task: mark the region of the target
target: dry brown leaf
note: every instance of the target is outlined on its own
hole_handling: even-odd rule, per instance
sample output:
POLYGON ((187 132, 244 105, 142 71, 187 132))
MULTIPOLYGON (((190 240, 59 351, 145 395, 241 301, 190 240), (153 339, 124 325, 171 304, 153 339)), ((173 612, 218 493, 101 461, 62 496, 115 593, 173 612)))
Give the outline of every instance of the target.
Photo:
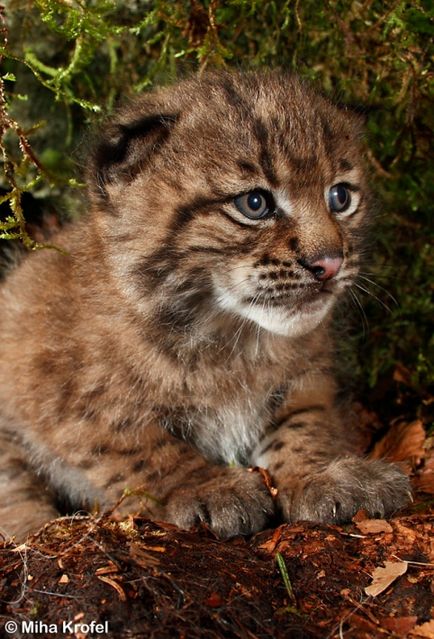
POLYGON ((410 637, 421 637, 429 639, 434 639, 434 619, 415 627, 410 633, 410 637))
POLYGON ((258 466, 256 467, 252 467, 248 468, 248 472, 259 472, 262 478, 263 483, 269 492, 272 498, 276 497, 278 493, 278 489, 273 486, 272 478, 267 469, 258 466))
POLYGON ((369 516, 366 510, 360 508, 352 518, 352 521, 355 523, 369 519, 369 516))
POLYGON ((389 617, 381 619, 381 627, 386 629, 390 631, 399 636, 405 636, 413 629, 417 622, 417 616, 408 616, 406 617, 389 617))
POLYGON ((430 494, 434 494, 434 457, 432 449, 429 449, 429 457, 426 458, 424 466, 418 474, 414 480, 414 484, 417 490, 430 494))
POLYGON ((355 522, 355 524, 360 531, 364 534, 391 533, 393 533, 393 528, 387 521, 379 519, 366 519, 361 521, 355 522))
POLYGON ((408 461, 417 464, 425 457, 424 443, 426 438, 426 434, 422 420, 418 419, 410 423, 398 423, 394 424, 383 438, 375 446, 370 456, 375 459, 386 458, 391 461, 408 461))
POLYGON ((280 525, 274 532, 271 538, 259 546, 260 549, 265 551, 269 553, 273 553, 276 547, 280 541, 282 532, 282 528, 280 525))
POLYGON ((372 584, 364 589, 365 593, 370 596, 375 597, 381 593, 400 576, 406 572, 409 564, 405 561, 397 562, 386 561, 384 567, 377 567, 372 574, 372 584))

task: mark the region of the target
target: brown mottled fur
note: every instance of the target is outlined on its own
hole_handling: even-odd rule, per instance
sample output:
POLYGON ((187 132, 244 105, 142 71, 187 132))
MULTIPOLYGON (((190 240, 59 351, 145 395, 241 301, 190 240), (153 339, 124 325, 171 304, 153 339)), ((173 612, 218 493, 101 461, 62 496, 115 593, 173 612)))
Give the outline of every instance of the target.
POLYGON ((333 305, 358 274, 369 211, 369 198, 363 170, 359 118, 313 92, 293 76, 271 72, 242 74, 211 74, 145 95, 124 108, 106 128, 89 164, 91 211, 80 223, 59 233, 55 241, 69 251, 67 256, 49 250, 36 253, 10 274, 0 289, 0 528, 22 537, 56 515, 54 494, 78 508, 111 508, 127 488, 143 487, 143 493, 122 503, 121 513, 141 510, 188 528, 202 519, 223 537, 260 530, 277 510, 285 520, 344 521, 361 508, 383 517, 408 501, 408 481, 395 466, 353 457, 345 420, 336 404, 335 365, 330 336, 333 305), (247 219, 234 204, 235 197, 257 189, 273 194, 277 212, 262 220, 247 219), (337 183, 350 183, 357 206, 350 216, 329 211, 328 189, 337 183), (311 264, 338 256, 343 261, 337 274, 319 280, 311 264), (268 468, 279 491, 274 503, 259 475, 245 467, 257 465, 268 468))

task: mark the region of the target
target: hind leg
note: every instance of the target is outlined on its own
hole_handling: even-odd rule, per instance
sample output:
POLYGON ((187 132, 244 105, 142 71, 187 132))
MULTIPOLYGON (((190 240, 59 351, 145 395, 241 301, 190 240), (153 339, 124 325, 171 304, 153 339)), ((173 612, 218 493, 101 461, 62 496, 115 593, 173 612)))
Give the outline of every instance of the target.
POLYGON ((28 466, 25 460, 24 452, 14 439, 13 434, 5 430, 0 430, 0 533, 8 538, 14 536, 16 541, 24 541, 29 534, 35 532, 48 521, 60 515, 52 502, 52 496, 28 466))

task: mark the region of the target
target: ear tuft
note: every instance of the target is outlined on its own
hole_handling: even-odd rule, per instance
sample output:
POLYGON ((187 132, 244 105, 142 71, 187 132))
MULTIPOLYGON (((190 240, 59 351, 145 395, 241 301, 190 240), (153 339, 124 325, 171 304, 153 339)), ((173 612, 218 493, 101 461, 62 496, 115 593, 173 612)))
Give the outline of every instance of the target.
POLYGON ((174 124, 178 120, 178 115, 170 114, 153 114, 129 122, 121 121, 110 123, 96 145, 92 155, 88 170, 88 179, 93 193, 98 199, 106 201, 108 197, 107 186, 116 184, 123 185, 130 183, 137 175, 152 159, 167 139, 174 124))

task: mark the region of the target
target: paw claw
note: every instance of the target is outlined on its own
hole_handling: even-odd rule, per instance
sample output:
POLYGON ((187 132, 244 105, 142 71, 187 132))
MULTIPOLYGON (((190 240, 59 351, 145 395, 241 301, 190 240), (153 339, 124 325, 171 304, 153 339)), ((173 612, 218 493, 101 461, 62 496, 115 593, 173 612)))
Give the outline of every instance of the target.
POLYGON ((370 517, 381 518, 391 515, 412 500, 408 479, 398 467, 380 460, 367 460, 353 457, 333 461, 326 470, 311 476, 302 483, 300 482, 294 486, 294 482, 290 483, 286 492, 284 485, 279 486, 279 501, 285 521, 305 520, 323 522, 343 523, 351 520, 358 510, 365 510, 370 517))
POLYGON ((188 529, 197 524, 203 522, 220 537, 228 538, 241 534, 252 534, 264 528, 270 516, 274 514, 274 505, 271 497, 258 474, 247 473, 244 469, 224 469, 218 477, 203 483, 202 485, 181 489, 169 498, 166 508, 166 517, 181 528, 188 529))

